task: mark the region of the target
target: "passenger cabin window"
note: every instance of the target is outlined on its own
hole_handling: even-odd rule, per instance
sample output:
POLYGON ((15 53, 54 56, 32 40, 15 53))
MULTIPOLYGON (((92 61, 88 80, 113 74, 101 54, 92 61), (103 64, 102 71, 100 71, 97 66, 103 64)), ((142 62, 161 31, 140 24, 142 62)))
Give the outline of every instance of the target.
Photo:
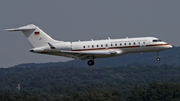
POLYGON ((85 46, 82 47, 85 48, 85 46))
POLYGON ((114 45, 117 46, 117 44, 114 45))
POLYGON ((99 47, 99 45, 96 46, 99 47))
POLYGON ((100 46, 103 47, 103 45, 100 46))
POLYGON ((135 45, 136 45, 135 41, 134 44, 135 45))
POLYGON ((92 48, 94 48, 94 45, 92 45, 92 48))
POLYGON ((131 43, 128 44, 131 45, 131 43))
POLYGON ((122 45, 120 42, 120 47, 122 45))
POLYGON ((110 45, 113 46, 113 44, 110 45))
POLYGON ((126 45, 126 43, 123 44, 126 45))
POLYGON ((108 47, 108 44, 106 44, 106 47, 108 47))

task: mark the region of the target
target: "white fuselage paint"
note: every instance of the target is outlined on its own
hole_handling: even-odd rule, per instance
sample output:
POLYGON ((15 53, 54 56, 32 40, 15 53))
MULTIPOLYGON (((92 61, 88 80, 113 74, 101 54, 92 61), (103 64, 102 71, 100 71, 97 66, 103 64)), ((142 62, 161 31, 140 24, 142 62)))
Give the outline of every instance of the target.
MULTIPOLYGON (((79 59, 83 60, 88 59, 89 59, 88 64, 90 66, 94 65, 94 59, 97 58, 102 58, 116 56, 130 53, 145 52, 150 52, 157 51, 157 52, 168 49, 173 47, 171 45, 158 39, 159 38, 151 37, 129 38, 119 39, 111 39, 109 38, 105 40, 97 40, 85 41, 71 42, 67 42, 59 41, 55 40, 48 35, 38 27, 32 24, 31 24, 17 28, 9 29, 5 29, 8 31, 22 31, 34 48, 31 49, 30 52, 45 54, 61 56, 79 59)), ((158 56, 157 60, 159 61, 160 59, 158 56)))
MULTIPOLYGON (((66 52, 62 52, 61 50, 68 51, 76 53, 85 53, 89 55, 87 56, 92 56, 95 58, 102 58, 109 57, 126 54, 130 53, 145 52, 161 51, 172 47, 171 45, 166 43, 166 42, 161 41, 153 42, 153 40, 159 40, 158 38, 152 37, 143 37, 139 38, 133 38, 115 39, 97 40, 87 41, 69 42, 64 42, 53 44, 54 47, 56 47, 56 50, 53 50, 48 47, 50 46, 48 46, 42 51, 40 53, 63 56, 74 58, 76 58, 76 55, 73 56, 73 55, 66 54, 66 52), (109 54, 105 53, 108 52, 109 52, 109 54), (104 55, 103 53, 104 51, 104 55)), ((88 57, 83 57, 83 58, 79 58, 81 59, 85 58, 86 60, 87 58, 88 57)))

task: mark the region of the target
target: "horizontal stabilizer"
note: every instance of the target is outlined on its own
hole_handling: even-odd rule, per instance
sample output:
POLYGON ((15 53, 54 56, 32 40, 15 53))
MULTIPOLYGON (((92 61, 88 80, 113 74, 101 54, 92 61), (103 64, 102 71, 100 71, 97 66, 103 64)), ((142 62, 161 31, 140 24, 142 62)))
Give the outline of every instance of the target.
POLYGON ((32 24, 29 25, 25 26, 23 26, 18 28, 8 29, 4 29, 7 31, 20 31, 31 30, 36 29, 36 26, 32 24))

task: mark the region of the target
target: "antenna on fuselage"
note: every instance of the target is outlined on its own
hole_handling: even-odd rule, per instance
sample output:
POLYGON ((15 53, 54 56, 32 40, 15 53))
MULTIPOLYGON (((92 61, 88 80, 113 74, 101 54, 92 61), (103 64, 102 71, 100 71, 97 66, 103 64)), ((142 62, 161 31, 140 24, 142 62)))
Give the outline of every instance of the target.
POLYGON ((126 38, 127 39, 128 39, 127 35, 126 38))
POLYGON ((110 40, 111 40, 109 36, 108 38, 110 40))
POLYGON ((92 38, 91 41, 94 41, 92 38))

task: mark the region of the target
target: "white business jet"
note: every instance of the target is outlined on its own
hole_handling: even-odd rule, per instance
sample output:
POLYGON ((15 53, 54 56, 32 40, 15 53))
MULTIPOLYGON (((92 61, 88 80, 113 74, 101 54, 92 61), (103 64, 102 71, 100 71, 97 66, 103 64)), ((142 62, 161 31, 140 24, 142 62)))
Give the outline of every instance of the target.
POLYGON ((168 49, 172 48, 172 45, 169 44, 157 38, 153 37, 147 37, 131 38, 125 37, 127 38, 119 39, 111 39, 109 38, 105 40, 98 40, 84 41, 70 42, 58 41, 53 39, 38 27, 32 24, 29 25, 17 28, 9 29, 5 29, 8 31, 22 31, 23 33, 27 38, 33 46, 35 48, 30 49, 30 52, 45 54, 61 56, 83 60, 88 59, 87 65, 92 66, 94 65, 94 59, 99 58, 113 57, 114 56, 126 54, 131 53, 136 53, 141 52, 139 53, 146 52, 157 52, 157 61, 160 61, 159 52, 168 49))

